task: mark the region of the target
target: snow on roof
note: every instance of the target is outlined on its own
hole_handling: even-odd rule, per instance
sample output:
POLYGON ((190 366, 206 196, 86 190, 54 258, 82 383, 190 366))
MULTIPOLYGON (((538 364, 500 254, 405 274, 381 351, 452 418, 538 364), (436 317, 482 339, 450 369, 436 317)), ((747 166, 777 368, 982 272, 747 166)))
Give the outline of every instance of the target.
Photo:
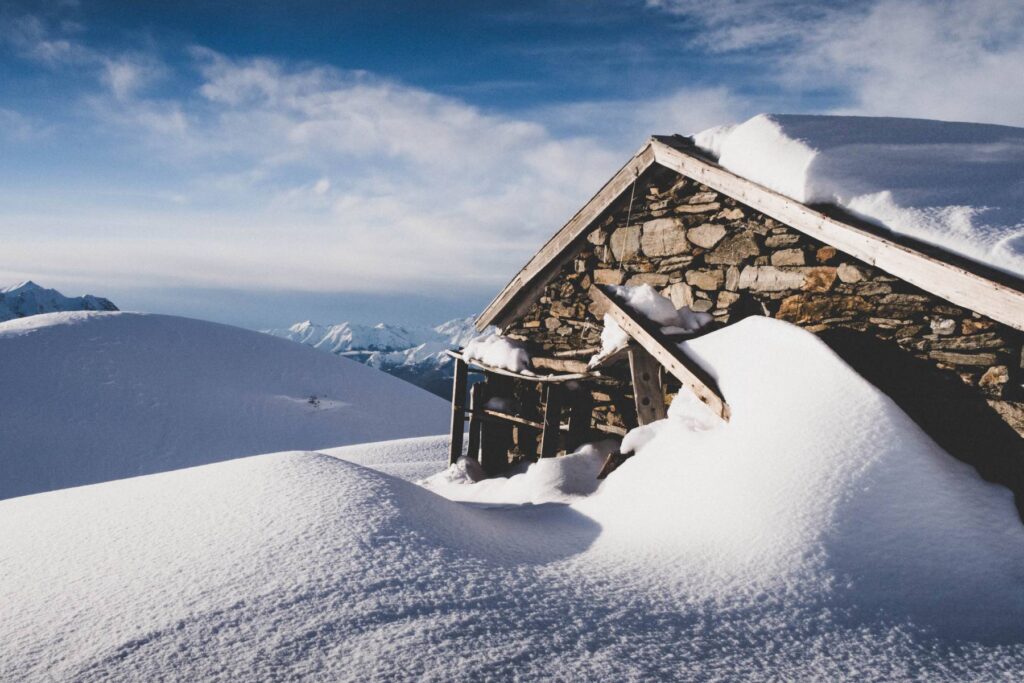
POLYGON ((721 165, 735 173, 806 204, 824 203, 836 205, 886 228, 1015 275, 1024 278, 1024 129, 1005 126, 898 118, 762 114, 738 125, 713 128, 694 135, 696 144, 718 157, 721 165))
MULTIPOLYGON (((571 680, 844 679, 1018 680, 1024 667, 1024 532, 1008 493, 941 451, 896 405, 850 369, 816 337, 786 323, 755 317, 686 343, 688 350, 715 366, 734 412, 728 425, 682 403, 636 454, 587 497, 566 489, 593 458, 561 458, 540 464, 540 472, 473 484, 437 486, 444 494, 485 503, 465 506, 381 472, 316 453, 280 453, 0 501, 0 680, 122 680, 289 679, 571 680), (492 503, 571 501, 567 504, 487 506, 492 503)), ((360 462, 372 467, 404 458, 418 471, 424 444, 411 441, 389 447, 370 445, 360 462)), ((361 459, 348 448, 337 455, 361 459)))

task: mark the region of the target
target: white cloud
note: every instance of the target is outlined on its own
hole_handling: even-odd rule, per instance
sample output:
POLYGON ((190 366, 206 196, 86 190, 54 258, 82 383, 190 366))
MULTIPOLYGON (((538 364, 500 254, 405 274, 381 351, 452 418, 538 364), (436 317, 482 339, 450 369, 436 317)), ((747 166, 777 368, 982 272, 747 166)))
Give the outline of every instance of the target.
POLYGON ((699 23, 702 28, 695 39, 706 48, 724 52, 748 50, 742 58, 757 62, 766 79, 785 88, 789 94, 833 89, 850 102, 841 113, 908 116, 1024 125, 1024 4, 1016 0, 875 0, 868 2, 836 3, 792 2, 781 0, 728 0, 712 3, 689 0, 655 0, 648 4, 699 23))

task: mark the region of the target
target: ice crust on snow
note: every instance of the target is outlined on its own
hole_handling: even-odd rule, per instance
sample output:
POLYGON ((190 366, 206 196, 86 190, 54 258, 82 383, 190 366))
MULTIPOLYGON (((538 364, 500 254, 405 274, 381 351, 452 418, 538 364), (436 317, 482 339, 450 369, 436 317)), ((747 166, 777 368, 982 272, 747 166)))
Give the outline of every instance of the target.
POLYGON ((419 486, 375 470, 408 463, 404 477, 415 480, 426 449, 443 448, 443 441, 417 440, 339 449, 334 457, 316 453, 278 453, 0 502, 0 679, 122 679, 285 678, 475 680, 487 679, 692 680, 1017 680, 1024 668, 1024 533, 1010 495, 940 450, 894 403, 853 372, 814 335, 777 320, 755 317, 684 343, 687 352, 714 367, 733 412, 731 422, 710 421, 687 400, 678 400, 647 441, 593 493, 565 494, 566 482, 577 481, 572 458, 548 460, 529 488, 523 478, 419 486))
POLYGON ((531 361, 526 347, 521 343, 496 333, 476 337, 466 345, 463 352, 467 360, 477 360, 484 364, 518 373, 530 373, 531 361))
POLYGON ((444 433, 450 412, 446 402, 414 386, 361 365, 262 334, 218 324, 178 317, 127 313, 56 313, 0 322, 0 498, 168 470, 286 448, 319 448, 383 439, 444 433))
POLYGON ((739 125, 709 129, 694 136, 696 144, 714 154, 724 168, 806 204, 823 203, 837 205, 893 231, 929 243, 969 259, 1024 277, 1024 129, 1007 126, 895 118, 761 114, 739 125))

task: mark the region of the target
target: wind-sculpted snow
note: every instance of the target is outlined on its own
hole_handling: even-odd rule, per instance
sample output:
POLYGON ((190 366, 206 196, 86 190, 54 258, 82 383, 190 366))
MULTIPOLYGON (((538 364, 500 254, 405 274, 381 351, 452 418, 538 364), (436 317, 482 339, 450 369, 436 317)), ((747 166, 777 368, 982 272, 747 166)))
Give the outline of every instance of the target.
POLYGON ((8 497, 203 464, 235 457, 290 448, 318 448, 385 439, 446 432, 449 411, 445 402, 413 386, 350 361, 257 333, 217 324, 170 316, 117 313, 58 313, 0 323, 0 499, 8 497))
POLYGON ((435 477, 427 490, 368 466, 419 477, 425 457, 443 457, 437 438, 334 450, 332 454, 278 453, 0 502, 0 679, 130 680, 269 679, 384 680, 839 680, 1018 680, 1024 670, 1024 535, 1009 494, 943 453, 901 412, 809 334, 773 320, 752 319, 687 343, 686 350, 714 367, 734 413, 728 425, 681 399, 631 458, 590 495, 566 495, 565 485, 588 467, 591 456, 507 479, 463 484, 435 477))
POLYGON ((1020 191, 1024 170, 1024 129, 997 125, 891 118, 761 114, 737 126, 717 127, 695 135, 696 143, 718 156, 721 164, 735 173, 803 202, 834 204, 901 234, 927 242, 965 257, 1024 278, 1024 192, 1020 191))

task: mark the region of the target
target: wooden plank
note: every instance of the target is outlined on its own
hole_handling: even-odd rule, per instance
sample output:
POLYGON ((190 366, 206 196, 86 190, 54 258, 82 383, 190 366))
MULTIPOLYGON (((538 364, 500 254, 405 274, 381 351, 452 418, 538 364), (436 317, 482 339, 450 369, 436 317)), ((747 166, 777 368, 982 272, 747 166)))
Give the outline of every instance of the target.
POLYGON ((666 418, 667 414, 661 377, 661 366, 651 354, 641 347, 633 346, 628 352, 638 423, 641 426, 666 418))
POLYGON ((476 320, 476 328, 481 331, 491 324, 503 324, 509 317, 508 310, 516 300, 533 301, 532 294, 543 288, 554 275, 557 268, 551 267, 577 239, 585 233, 593 221, 631 186, 635 179, 655 162, 650 140, 601 188, 598 193, 577 212, 530 260, 490 303, 476 320))
POLYGON ((559 441, 562 400, 562 388, 555 384, 547 384, 545 388, 545 406, 543 430, 541 438, 540 458, 554 457, 558 451, 559 441))
POLYGON ((594 284, 590 289, 591 296, 601 304, 625 332, 647 351, 666 369, 713 411, 724 420, 729 420, 730 411, 713 378, 697 364, 686 356, 676 345, 664 339, 659 330, 640 316, 620 304, 599 285, 594 284))
POLYGON ((555 372, 584 374, 588 371, 587 362, 582 360, 562 358, 551 358, 532 356, 531 363, 535 369, 542 370, 547 370, 555 372))
POLYGON ((555 383, 575 381, 591 377, 591 373, 573 373, 549 375, 542 375, 518 373, 484 364, 477 360, 469 360, 461 353, 450 350, 445 352, 453 358, 478 368, 486 372, 521 380, 545 383, 555 383))
POLYGON ((741 177, 713 163, 689 154, 657 140, 651 140, 657 163, 695 180, 803 233, 955 304, 977 312, 1019 330, 1024 330, 1024 293, 923 253, 825 215, 779 193, 741 177))
POLYGON ((466 362, 456 357, 453 378, 451 431, 450 438, 449 465, 455 464, 462 454, 463 436, 465 416, 465 404, 468 369, 466 362))
POLYGON ((468 458, 480 461, 480 435, 482 423, 479 412, 486 400, 485 393, 485 387, 483 383, 478 382, 470 388, 469 417, 469 424, 468 429, 469 435, 467 452, 468 458))

